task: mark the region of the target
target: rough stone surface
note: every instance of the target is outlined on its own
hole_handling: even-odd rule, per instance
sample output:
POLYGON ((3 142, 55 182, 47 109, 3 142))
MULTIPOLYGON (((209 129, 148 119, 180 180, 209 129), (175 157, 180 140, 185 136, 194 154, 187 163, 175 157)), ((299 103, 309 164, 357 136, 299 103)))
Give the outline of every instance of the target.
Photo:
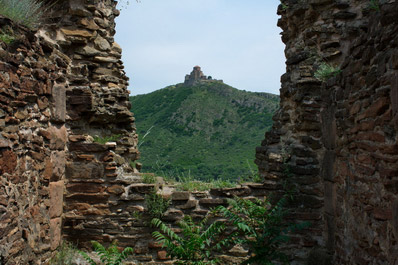
MULTIPOLYGON (((48 16, 48 20, 36 33, 20 28, 7 19, 0 18, 0 28, 11 27, 19 40, 11 46, 0 41, 0 258, 1 264, 46 264, 62 239, 78 242, 80 247, 89 248, 91 239, 107 244, 116 239, 121 247, 132 246, 137 253, 129 263, 172 264, 158 244, 153 242, 145 196, 155 188, 164 196, 171 199, 171 204, 164 217, 166 222, 178 232, 176 223, 187 214, 199 220, 212 208, 226 203, 226 199, 236 195, 247 199, 262 198, 270 193, 282 194, 285 189, 297 191, 289 216, 294 222, 311 221, 311 227, 296 233, 286 247, 290 251, 292 264, 396 264, 398 260, 397 236, 398 232, 398 144, 397 140, 398 116, 397 100, 398 90, 398 22, 398 3, 394 1, 379 1, 379 8, 371 8, 367 0, 343 1, 319 0, 304 1, 286 0, 277 10, 281 16, 278 25, 283 29, 282 40, 286 44, 287 72, 281 78, 281 109, 275 114, 273 127, 256 151, 256 160, 264 184, 249 184, 231 189, 214 189, 209 192, 177 192, 163 183, 143 184, 138 168, 131 168, 130 162, 138 159, 137 137, 127 91, 128 81, 120 61, 122 49, 112 40, 115 30, 116 2, 111 0, 68 0, 57 2, 48 16), (315 79, 314 73, 324 62, 339 67, 341 72, 326 80, 315 79), (110 136, 117 139, 104 144, 93 141, 110 136)), ((238 264, 248 254, 246 249, 235 246, 219 255, 224 264, 238 264)), ((198 67, 187 78, 187 83, 208 80, 198 67)))
POLYGON ((312 227, 297 234, 287 247, 291 249, 293 264, 394 264, 398 262, 396 242, 398 238, 393 232, 396 219, 394 204, 398 193, 396 177, 398 156, 397 142, 396 79, 397 75, 396 62, 398 24, 396 18, 398 14, 398 3, 394 1, 377 1, 379 8, 371 7, 369 1, 283 1, 287 8, 280 6, 278 12, 281 16, 278 25, 283 29, 282 39, 286 45, 287 71, 281 78, 281 108, 274 118, 274 125, 256 152, 256 161, 262 177, 273 186, 284 183, 288 189, 296 189, 298 193, 291 209, 296 221, 311 220, 312 227), (327 80, 318 80, 313 76, 323 62, 337 67, 342 71, 327 80))
POLYGON ((55 46, 37 37, 31 32, 17 26, 7 19, 0 18, 0 28, 10 27, 18 40, 12 45, 8 46, 0 41, 0 185, 0 264, 43 264, 50 259, 51 250, 55 250, 60 243, 63 206, 63 181, 53 182, 64 178, 65 166, 66 130, 63 124, 62 110, 62 92, 56 91, 54 87, 68 87, 66 81, 61 77, 66 75, 68 68, 62 61, 63 54, 57 50, 55 46))

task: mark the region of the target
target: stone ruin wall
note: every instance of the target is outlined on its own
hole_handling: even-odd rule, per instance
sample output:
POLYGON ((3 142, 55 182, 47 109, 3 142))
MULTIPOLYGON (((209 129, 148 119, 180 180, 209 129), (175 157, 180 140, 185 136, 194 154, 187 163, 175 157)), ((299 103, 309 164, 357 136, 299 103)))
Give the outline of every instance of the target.
POLYGON ((137 168, 131 168, 130 164, 139 158, 133 115, 130 111, 129 94, 127 89, 128 79, 124 73, 121 58, 121 48, 114 42, 115 26, 115 17, 120 13, 116 8, 116 2, 108 0, 98 1, 79 1, 71 0, 60 3, 53 12, 54 16, 49 18, 46 27, 40 30, 39 34, 54 42, 69 58, 70 71, 67 77, 69 88, 66 92, 66 104, 68 135, 68 153, 65 166, 65 176, 67 181, 64 199, 63 233, 65 240, 78 241, 82 246, 89 247, 88 240, 96 240, 106 242, 114 238, 103 231, 105 227, 112 227, 111 235, 116 234, 120 231, 119 213, 120 203, 119 195, 124 191, 125 182, 123 178, 128 179, 130 175, 138 172, 137 168), (92 141, 97 136, 101 138, 119 136, 115 142, 108 144, 102 144, 92 141))
POLYGON ((65 125, 65 102, 61 100, 65 97, 65 90, 68 86, 64 76, 68 70, 64 55, 50 44, 35 37, 33 33, 15 25, 7 19, 0 18, 0 27, 12 30, 17 40, 8 47, 2 43, 0 47, 0 181, 0 264, 27 264, 31 262, 40 263, 49 258, 50 252, 56 249, 61 238, 61 221, 62 212, 67 132, 65 125))
POLYGON ((2 43, 0 65, 0 100, 1 105, 0 118, 1 135, 0 140, 0 207, 1 242, 0 251, 0 263, 11 264, 44 263, 58 246, 62 239, 74 239, 72 231, 84 222, 103 219, 102 213, 116 216, 118 178, 139 171, 129 165, 139 157, 133 118, 128 100, 127 81, 121 60, 121 49, 114 41, 114 18, 120 12, 115 9, 116 1, 68 1, 58 1, 46 18, 46 22, 39 30, 34 32, 16 25, 6 19, 1 19, 1 25, 17 38, 10 46, 2 43), (117 144, 104 145, 93 142, 93 136, 106 137, 120 134, 117 144))
POLYGON ((282 39, 286 45, 287 71, 282 77, 281 108, 274 118, 274 126, 256 152, 256 162, 265 181, 272 189, 282 191, 281 184, 296 191, 295 201, 292 205, 291 219, 311 221, 312 225, 309 229, 310 233, 297 233, 290 242, 296 264, 398 264, 398 185, 397 101, 398 81, 398 1, 380 1, 379 8, 370 8, 370 1, 337 1, 325 0, 293 1, 284 1, 288 8, 280 6, 278 12, 282 16, 278 23, 283 30, 282 39), (341 73, 325 82, 321 82, 314 78, 314 73, 322 61, 340 67, 341 73))
MULTIPOLYGON (((334 1, 328 0, 284 1, 288 8, 279 7, 282 38, 286 45, 287 71, 282 77, 281 110, 275 115, 273 128, 257 151, 256 161, 265 180, 264 185, 249 185, 229 190, 213 190, 208 193, 171 192, 162 185, 143 184, 138 170, 130 167, 129 162, 138 159, 137 138, 128 100, 127 79, 124 75, 120 48, 114 41, 114 19, 118 14, 114 1, 106 0, 59 1, 45 26, 34 35, 6 20, 1 20, 2 25, 11 25, 22 36, 16 48, 2 46, 0 64, 0 125, 1 129, 0 146, 0 254, 5 264, 44 263, 63 238, 88 246, 88 240, 95 239, 106 243, 117 238, 122 246, 134 246, 136 259, 142 262, 165 262, 165 252, 153 243, 145 218, 135 218, 134 212, 144 212, 144 197, 156 185, 167 198, 172 198, 172 205, 164 218, 172 224, 187 214, 199 217, 204 215, 210 207, 225 203, 225 198, 233 195, 262 197, 269 192, 284 193, 284 188, 297 191, 290 218, 295 221, 310 220, 312 227, 294 235, 290 246, 295 264, 331 264, 366 264, 392 264, 396 263, 398 222, 397 181, 397 116, 398 86, 397 21, 398 3, 393 0, 382 2, 380 10, 368 9, 369 1, 334 1), (322 61, 337 65, 343 70, 338 76, 322 83, 312 76, 322 61), (98 144, 93 142, 93 136, 109 136, 122 135, 116 144, 98 144)), ((246 256, 245 250, 234 248, 223 257, 233 263, 236 256, 246 256)))

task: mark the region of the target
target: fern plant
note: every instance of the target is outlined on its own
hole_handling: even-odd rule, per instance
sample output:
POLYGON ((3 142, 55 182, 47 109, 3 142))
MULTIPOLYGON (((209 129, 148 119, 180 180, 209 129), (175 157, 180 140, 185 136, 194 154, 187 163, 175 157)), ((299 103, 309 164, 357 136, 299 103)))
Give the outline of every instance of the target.
MULTIPOLYGON (((110 246, 106 248, 100 243, 96 241, 91 241, 91 242, 93 246, 94 250, 100 258, 102 264, 107 265, 122 265, 123 263, 127 258, 133 251, 134 250, 130 247, 125 248, 122 252, 120 252, 117 246, 117 241, 113 241, 110 246)), ((82 251, 80 251, 80 253, 86 260, 90 265, 97 265, 97 263, 86 253, 82 251)))
POLYGON ((214 252, 222 249, 222 247, 228 245, 230 241, 230 237, 222 237, 222 235, 225 230, 225 224, 219 221, 214 222, 208 226, 208 217, 205 217, 202 221, 197 224, 195 224, 190 216, 186 216, 183 220, 178 223, 180 228, 182 229, 182 236, 178 235, 169 227, 164 224, 161 220, 154 218, 152 221, 152 225, 159 228, 161 232, 157 231, 153 232, 153 237, 164 247, 171 258, 177 258, 176 264, 204 265, 211 264, 217 264, 217 260, 214 256, 214 252))
POLYGON ((284 196, 274 207, 267 201, 262 201, 257 199, 253 201, 236 197, 228 200, 229 207, 220 206, 216 209, 221 212, 240 232, 240 236, 235 242, 248 246, 250 257, 242 263, 245 264, 262 264, 267 265, 274 264, 273 261, 278 261, 286 264, 288 261, 288 257, 280 251, 280 246, 290 238, 287 235, 288 232, 305 227, 309 223, 303 223, 298 225, 288 224, 283 220, 287 212, 283 206, 287 201, 288 197, 284 196))

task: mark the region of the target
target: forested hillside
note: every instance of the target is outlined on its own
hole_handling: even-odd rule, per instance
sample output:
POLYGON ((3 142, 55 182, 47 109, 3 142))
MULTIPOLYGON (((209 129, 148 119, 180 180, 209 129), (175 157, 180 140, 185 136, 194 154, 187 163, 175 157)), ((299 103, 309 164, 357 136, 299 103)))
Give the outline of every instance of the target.
POLYGON ((149 94, 130 97, 140 140, 141 163, 143 164, 143 172, 153 172, 163 176, 179 177, 183 176, 201 180, 208 180, 217 178, 231 180, 244 179, 256 172, 256 167, 253 162, 255 153, 255 147, 259 145, 264 136, 264 132, 271 127, 273 114, 279 105, 279 97, 268 93, 258 93, 242 91, 217 81, 200 83, 194 86, 186 86, 182 84, 173 85, 156 91, 149 94))

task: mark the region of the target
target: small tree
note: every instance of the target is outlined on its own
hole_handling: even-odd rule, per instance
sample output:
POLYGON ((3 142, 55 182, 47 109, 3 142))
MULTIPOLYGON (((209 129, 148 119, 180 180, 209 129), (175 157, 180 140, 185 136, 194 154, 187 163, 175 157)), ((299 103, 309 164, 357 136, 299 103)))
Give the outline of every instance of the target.
POLYGON ((241 232, 241 237, 234 242, 240 243, 249 247, 249 251, 250 257, 242 264, 258 264, 271 265, 273 261, 277 260, 286 264, 289 258, 280 251, 281 244, 289 240, 287 233, 296 229, 304 228, 309 223, 303 223, 298 225, 285 223, 284 218, 287 212, 283 206, 289 197, 284 196, 274 207, 269 202, 256 199, 253 201, 236 197, 228 200, 230 207, 219 206, 217 209, 241 232))
POLYGON ((219 221, 214 222, 207 226, 208 217, 204 218, 199 224, 195 224, 190 216, 186 216, 183 220, 178 223, 180 228, 182 229, 182 236, 175 233, 171 228, 167 226, 160 220, 156 218, 152 220, 152 224, 160 229, 161 232, 156 231, 152 234, 154 238, 166 248, 168 255, 173 258, 177 258, 176 264, 204 265, 209 264, 216 264, 217 260, 214 256, 214 252, 219 250, 230 242, 229 238, 222 238, 222 235, 225 229, 225 224, 219 221))

